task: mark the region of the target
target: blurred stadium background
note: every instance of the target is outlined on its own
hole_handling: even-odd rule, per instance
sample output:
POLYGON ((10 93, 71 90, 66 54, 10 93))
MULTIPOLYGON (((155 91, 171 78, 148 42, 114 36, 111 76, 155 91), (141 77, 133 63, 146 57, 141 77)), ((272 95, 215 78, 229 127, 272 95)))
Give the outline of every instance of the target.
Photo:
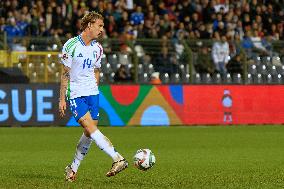
MULTIPOLYGON (((88 11, 99 11, 105 18, 105 33, 99 41, 104 48, 100 81, 100 126, 128 126, 124 128, 102 128, 130 159, 137 148, 147 147, 153 150, 157 157, 157 168, 143 176, 146 180, 137 179, 142 176, 132 169, 112 182, 100 177, 94 179, 101 188, 175 188, 274 188, 283 187, 283 153, 280 146, 284 141, 281 131, 284 119, 284 0, 276 0, 125 0, 6 0, 0 2, 0 157, 0 164, 3 170, 0 174, 0 188, 58 188, 71 187, 61 183, 62 179, 60 172, 73 153, 73 148, 82 130, 57 126, 79 126, 69 113, 63 120, 57 113, 61 68, 60 59, 62 45, 71 37, 79 34, 80 18, 88 11), (30 128, 23 130, 6 126, 56 126, 47 128, 30 128), (163 128, 136 127, 131 126, 170 126, 167 131, 163 128), (255 125, 258 127, 223 127, 233 125, 255 125), (215 127, 174 127, 173 126, 205 126, 215 127), (73 141, 69 146, 65 143, 69 140, 73 141), (124 180, 128 178, 132 179, 131 183, 124 180), (51 150, 48 144, 55 146, 51 150), (120 140, 118 134, 125 139, 120 140), (43 161, 47 157, 51 161, 43 161), (64 135, 65 131, 71 138, 64 135)), ((74 187, 81 188, 93 188, 93 168, 85 166, 86 171, 74 187)), ((97 166, 91 159, 87 159, 91 165, 95 167, 101 176, 110 162, 97 166)), ((95 157, 102 163, 105 157, 96 152, 95 157)))
POLYGON ((119 82, 138 83, 149 83, 152 77, 158 76, 153 72, 158 72, 162 83, 197 84, 221 84, 225 83, 242 84, 282 84, 284 71, 283 32, 283 1, 279 0, 269 1, 261 0, 241 1, 217 0, 210 1, 206 0, 188 0, 180 1, 176 0, 154 1, 149 0, 137 1, 132 0, 126 1, 121 0, 105 1, 90 0, 74 1, 66 0, 40 1, 10 0, 1 2, 0 14, 1 18, 1 58, 0 67, 15 67, 20 69, 27 75, 31 82, 60 82, 60 68, 58 61, 58 55, 65 41, 72 36, 79 34, 80 19, 86 11, 99 11, 105 18, 105 34, 101 40, 105 53, 102 64, 102 72, 101 77, 102 83, 110 84, 119 82), (228 62, 225 72, 220 72, 212 59, 214 55, 213 47, 223 36, 227 36, 225 43, 229 45, 228 62), (122 65, 126 75, 116 73, 122 65))
POLYGON ((76 125, 70 115, 62 121, 57 114, 57 100, 61 69, 60 59, 62 46, 68 38, 79 34, 80 19, 86 11, 98 11, 105 17, 105 32, 100 41, 104 48, 101 77, 101 125, 187 125, 210 124, 283 124, 283 92, 284 72, 283 1, 279 0, 270 1, 260 0, 243 1, 215 0, 172 0, 158 1, 144 0, 140 1, 128 0, 99 1, 95 0, 83 1, 58 0, 48 1, 9 0, 1 2, 0 14, 1 29, 0 58, 1 76, 2 90, 3 114, 0 125, 76 125), (25 83, 26 85, 9 85, 9 83, 25 83))

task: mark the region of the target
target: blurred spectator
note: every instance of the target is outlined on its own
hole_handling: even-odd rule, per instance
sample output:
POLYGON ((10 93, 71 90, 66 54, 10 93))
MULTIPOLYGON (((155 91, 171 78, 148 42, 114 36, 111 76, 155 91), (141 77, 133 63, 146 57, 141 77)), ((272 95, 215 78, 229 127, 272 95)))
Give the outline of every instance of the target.
POLYGON ((130 19, 130 23, 133 25, 139 25, 144 23, 144 13, 142 11, 142 7, 138 6, 137 5, 136 11, 131 14, 130 19))
POLYGON ((258 36, 258 32, 256 31, 254 31, 253 36, 250 37, 253 44, 254 49, 259 53, 263 55, 268 55, 268 53, 267 49, 263 46, 261 37, 258 36))
POLYGON ((183 57, 185 52, 184 51, 184 47, 183 43, 184 37, 184 32, 180 32, 176 35, 178 35, 177 38, 177 39, 174 44, 176 54, 177 58, 180 62, 184 63, 184 59, 183 57))
POLYGON ((277 28, 276 24, 272 24, 271 26, 271 30, 270 34, 273 39, 275 40, 279 40, 280 36, 279 38, 280 35, 277 29, 277 28))
POLYGON ((128 11, 132 11, 134 7, 134 3, 133 0, 126 0, 126 8, 128 11))
POLYGON ((197 55, 197 62, 195 68, 197 73, 208 73, 213 74, 215 71, 215 66, 212 61, 210 55, 209 51, 208 53, 208 48, 205 46, 201 46, 197 55))
MULTIPOLYGON (((203 38, 203 35, 198 35, 199 28, 203 31, 205 26, 199 27, 202 24, 207 25, 207 23, 213 24, 213 31, 217 30, 220 22, 223 22, 224 29, 227 30, 227 24, 234 24, 238 23, 237 30, 240 30, 240 25, 242 25, 244 31, 247 32, 255 21, 260 28, 262 24, 264 33, 278 33, 283 37, 282 32, 275 30, 275 26, 281 28, 284 14, 282 8, 284 5, 284 1, 260 1, 254 0, 250 1, 210 0, 195 1, 190 0, 154 1, 142 0, 144 1, 122 0, 111 1, 83 0, 78 1, 72 0, 63 0, 57 1, 53 0, 48 3, 46 1, 38 0, 36 1, 1 1, 0 17, 4 17, 6 21, 12 17, 16 18, 16 24, 21 19, 16 16, 17 12, 27 17, 24 19, 31 27, 31 31, 24 35, 36 34, 40 25, 35 23, 37 19, 46 24, 46 29, 50 30, 56 28, 67 19, 71 24, 77 17, 81 17, 85 11, 96 11, 100 12, 105 16, 106 20, 112 15, 116 23, 119 27, 112 31, 120 34, 123 30, 120 23, 129 22, 134 25, 144 24, 148 20, 155 23, 150 23, 155 28, 151 28, 152 32, 162 34, 159 28, 167 28, 169 24, 166 23, 174 20, 176 28, 181 22, 191 37, 203 38), (50 15, 51 11, 56 19, 51 20, 50 15), (129 17, 122 16, 126 14, 130 14, 130 19, 124 19, 129 17), (191 28, 198 34, 193 34, 191 28), (145 13, 147 16, 143 17, 145 13)), ((73 31, 75 35, 79 31, 73 31)), ((124 26, 127 24, 122 24, 124 26)))
POLYGON ((248 58, 252 58, 253 54, 253 52, 252 51, 254 46, 252 41, 251 38, 251 32, 250 31, 246 32, 246 33, 242 41, 242 49, 243 47, 245 51, 248 57, 248 58))
POLYGON ((182 74, 181 73, 181 71, 179 67, 179 64, 176 53, 172 54, 169 53, 169 50, 167 46, 163 46, 161 52, 162 50, 161 54, 157 54, 159 55, 154 59, 154 69, 156 72, 163 73, 168 73, 171 77, 171 74, 176 73, 182 74))
POLYGON ((168 11, 167 11, 169 19, 169 20, 174 21, 178 20, 177 19, 177 15, 176 6, 177 5, 173 4, 172 5, 168 7, 168 11))
POLYGON ((222 1, 218 1, 218 5, 217 2, 214 6, 215 12, 219 12, 223 14, 228 12, 229 8, 229 1, 227 0, 223 1, 222 0, 223 3, 220 2, 222 1))
MULTIPOLYGON (((12 51, 22 52, 26 52, 27 50, 27 41, 24 39, 21 40, 20 38, 16 39, 15 37, 13 40, 14 42, 12 46, 12 51)), ((21 62, 25 62, 26 56, 25 54, 20 54, 18 57, 19 61, 21 62)))
POLYGON ((202 23, 199 27, 199 33, 198 31, 199 35, 198 35, 200 39, 210 39, 211 38, 211 34, 207 29, 206 31, 206 26, 203 24, 202 23))
POLYGON ((38 36, 50 36, 51 35, 49 31, 44 24, 40 24, 40 26, 38 36))
POLYGON ((20 29, 16 24, 16 19, 13 17, 9 19, 8 19, 7 23, 8 22, 6 26, 4 26, 3 30, 7 33, 7 37, 11 39, 16 36, 20 36, 20 29))
POLYGON ((157 14, 159 15, 163 15, 168 13, 165 3, 163 1, 159 2, 159 4, 157 10, 157 14))
POLYGON ((222 22, 219 22, 216 30, 219 34, 223 36, 224 35, 226 35, 226 31, 228 30, 226 30, 224 22, 220 21, 222 22))
POLYGON ((4 17, 0 17, 0 32, 2 33, 3 32, 5 27, 6 27, 6 21, 4 17))
POLYGON ((127 72, 126 70, 126 66, 121 64, 117 71, 115 73, 114 80, 117 82, 126 82, 131 80, 131 78, 127 72))
POLYGON ((51 28, 52 24, 52 16, 53 8, 50 6, 48 6, 45 14, 45 24, 47 29, 49 30, 51 28))
POLYGON ((226 66, 229 60, 229 46, 225 35, 223 35, 222 34, 220 42, 218 39, 217 41, 213 43, 212 51, 212 55, 213 61, 215 65, 216 70, 222 75, 224 76, 227 72, 226 66))
POLYGON ((60 15, 62 15, 62 11, 61 7, 57 6, 53 12, 52 15, 52 22, 51 29, 58 30, 56 29, 61 29, 63 25, 64 21, 63 17, 60 15))
POLYGON ((175 55, 171 56, 170 60, 168 61, 170 65, 167 66, 166 72, 169 73, 170 77, 172 74, 179 73, 177 74, 181 75, 181 71, 179 66, 180 64, 180 63, 177 57, 178 57, 178 56, 174 54, 175 55))
POLYGON ((32 8, 31 15, 30 30, 30 34, 33 36, 35 36, 39 34, 39 28, 40 18, 40 14, 36 6, 32 8))
POLYGON ((28 21, 26 17, 26 15, 20 14, 18 17, 18 22, 17 20, 16 24, 19 30, 19 36, 26 36, 28 32, 28 29, 29 25, 28 21))
MULTIPOLYGON (((64 0, 64 1, 61 6, 62 14, 62 15, 64 19, 65 21, 66 19, 70 21, 72 19, 73 9, 71 0, 64 0)), ((95 2, 94 0, 91 2, 95 2)), ((99 11, 100 10, 96 11, 99 12, 99 11)))
POLYGON ((218 27, 220 22, 223 22, 223 18, 221 13, 218 13, 216 18, 213 22, 213 30, 216 31, 218 30, 218 27))
POLYGON ((164 46, 163 48, 162 46, 161 54, 158 54, 155 59, 154 62, 154 70, 157 72, 161 73, 165 73, 167 72, 170 64, 168 63, 171 59, 171 57, 168 51, 168 47, 164 46))
POLYGON ((130 47, 125 44, 123 45, 121 45, 120 50, 120 52, 118 54, 118 59, 120 64, 125 65, 131 64, 131 57, 130 55, 132 51, 130 47))
POLYGON ((20 30, 16 24, 16 22, 15 18, 11 17, 13 18, 8 19, 8 24, 3 28, 4 32, 8 33, 7 34, 7 38, 9 46, 11 47, 13 43, 13 38, 19 36, 20 36, 20 30))
POLYGON ((240 37, 241 36, 236 33, 230 41, 227 42, 229 42, 230 52, 230 57, 232 58, 238 55, 240 55, 241 60, 243 61, 245 57, 245 52, 243 48, 242 47, 242 46, 240 37))
POLYGON ((279 54, 273 51, 273 47, 272 44, 273 40, 276 40, 272 37, 274 36, 268 35, 264 37, 263 37, 261 41, 262 46, 264 47, 266 53, 271 57, 275 56, 279 56, 279 54))
POLYGON ((116 0, 114 5, 115 7, 115 9, 124 9, 124 11, 127 7, 127 5, 125 1, 126 0, 116 0))
POLYGON ((242 56, 238 55, 236 56, 229 61, 226 67, 229 73, 233 74, 234 73, 243 73, 243 66, 241 62, 241 57, 242 56))
MULTIPOLYGON (((280 24, 277 24, 277 29, 279 33, 279 40, 284 40, 284 23, 280 24)), ((284 10, 283 13, 284 15, 284 10)), ((283 19, 284 21, 284 16, 283 19)))
POLYGON ((283 24, 284 16, 284 1, 264 1, 252 0, 248 1, 212 0, 171 0, 163 1, 143 0, 139 1, 129 0, 115 0, 111 1, 93 0, 58 0, 44 1, 40 0, 32 1, 24 1, 9 0, 0 2, 0 12, 1 32, 6 31, 10 44, 12 36, 35 36, 39 35, 43 36, 54 35, 61 37, 74 36, 80 32, 79 28, 80 24, 78 20, 87 11, 97 11, 102 13, 105 18, 105 26, 107 35, 111 38, 126 38, 130 40, 138 38, 161 38, 165 36, 170 40, 175 40, 180 33, 183 32, 183 39, 210 39, 215 31, 232 39, 235 35, 239 35, 243 45, 251 57, 253 48, 261 49, 260 44, 264 45, 263 42, 270 35, 271 40, 284 40, 283 24), (251 37, 257 41, 255 44, 251 37), (244 32, 246 35, 244 39, 244 32))
POLYGON ((101 43, 102 47, 103 47, 104 51, 105 54, 110 53, 112 49, 111 48, 111 41, 109 39, 108 35, 107 35, 105 30, 103 30, 103 32, 101 36, 102 40, 103 39, 101 43))
POLYGON ((241 21, 237 21, 235 30, 238 35, 239 35, 241 40, 242 40, 245 34, 243 29, 242 22, 241 21))
POLYGON ((117 33, 116 33, 118 29, 117 24, 113 16, 111 14, 108 19, 105 22, 105 29, 108 36, 113 37, 117 36, 117 33))
POLYGON ((109 16, 113 14, 114 10, 113 9, 113 4, 111 2, 107 2, 109 3, 106 3, 106 7, 103 13, 104 13, 104 16, 107 20, 109 16))
POLYGON ((129 18, 128 13, 127 11, 123 11, 122 13, 122 17, 117 21, 118 31, 116 32, 121 33, 123 32, 125 27, 127 26, 125 25, 129 25, 129 18))

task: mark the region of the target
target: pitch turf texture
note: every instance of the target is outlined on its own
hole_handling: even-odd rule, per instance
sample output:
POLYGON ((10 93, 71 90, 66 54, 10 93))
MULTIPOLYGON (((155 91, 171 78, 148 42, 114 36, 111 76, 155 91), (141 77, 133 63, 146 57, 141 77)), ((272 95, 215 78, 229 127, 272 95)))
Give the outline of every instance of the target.
POLYGON ((115 177, 107 178, 105 174, 111 166, 111 159, 93 144, 91 150, 82 163, 78 173, 78 178, 75 183, 65 183, 63 174, 64 168, 72 160, 76 144, 82 132, 82 128, 61 128, 57 127, 39 128, 0 128, 0 188, 75 188, 103 188, 107 189, 114 188, 128 189, 143 188, 174 188, 178 189, 189 188, 272 188, 284 188, 284 126, 213 126, 211 127, 163 127, 101 128, 102 132, 111 139, 117 148, 130 162, 130 167, 115 177), (155 165, 151 170, 144 172, 137 169, 132 165, 132 157, 138 148, 150 148, 155 154, 157 161, 155 165))

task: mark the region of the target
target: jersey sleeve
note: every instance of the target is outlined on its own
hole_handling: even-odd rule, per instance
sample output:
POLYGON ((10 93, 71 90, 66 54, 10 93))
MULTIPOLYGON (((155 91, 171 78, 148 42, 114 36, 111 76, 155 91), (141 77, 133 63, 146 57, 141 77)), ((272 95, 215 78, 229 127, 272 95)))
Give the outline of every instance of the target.
POLYGON ((101 45, 101 44, 98 43, 99 52, 98 53, 95 63, 95 68, 100 68, 101 66, 101 62, 103 53, 103 49, 101 45))
POLYGON ((64 45, 62 50, 61 59, 60 63, 70 68, 71 68, 72 58, 71 53, 67 50, 66 46, 67 48, 68 40, 64 45))

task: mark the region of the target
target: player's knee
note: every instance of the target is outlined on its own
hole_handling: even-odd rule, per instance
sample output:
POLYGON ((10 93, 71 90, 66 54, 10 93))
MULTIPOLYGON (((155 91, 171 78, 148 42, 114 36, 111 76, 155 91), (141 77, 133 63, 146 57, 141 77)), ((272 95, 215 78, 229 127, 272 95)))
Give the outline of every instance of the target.
POLYGON ((93 125, 89 125, 84 127, 84 131, 86 136, 90 136, 91 134, 97 130, 97 126, 93 125))

